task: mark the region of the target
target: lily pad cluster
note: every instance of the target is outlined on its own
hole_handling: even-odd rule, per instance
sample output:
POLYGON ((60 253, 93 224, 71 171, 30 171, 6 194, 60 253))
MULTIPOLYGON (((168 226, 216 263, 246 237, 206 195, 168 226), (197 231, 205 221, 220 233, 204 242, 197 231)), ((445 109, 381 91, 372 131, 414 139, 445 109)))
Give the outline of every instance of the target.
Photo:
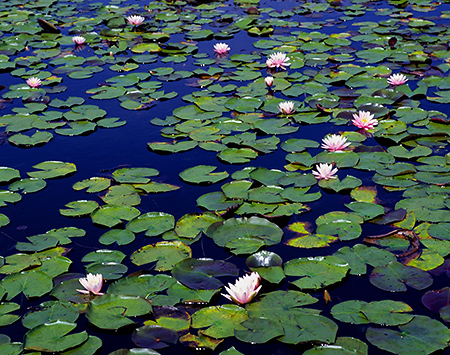
POLYGON ((11 1, 0 4, 0 70, 3 77, 0 124, 0 140, 7 148, 31 155, 53 139, 86 138, 101 128, 118 128, 145 116, 148 132, 159 130, 162 139, 139 142, 149 164, 100 170, 94 157, 91 168, 82 171, 73 163, 49 159, 32 166, 35 170, 24 173, 20 164, 0 167, 0 226, 7 236, 11 229, 11 208, 60 179, 82 176, 66 190, 81 197, 62 206, 45 206, 59 212, 66 225, 24 237, 0 257, 0 325, 7 333, 0 336, 0 354, 32 354, 93 355, 102 353, 111 333, 135 344, 129 349, 116 349, 108 355, 155 354, 162 348, 206 350, 226 355, 245 354, 247 344, 263 349, 265 343, 299 347, 306 354, 369 354, 369 343, 378 350, 396 354, 415 353, 428 354, 449 347, 449 288, 435 285, 448 274, 450 247, 450 122, 444 106, 450 102, 448 5, 444 2, 389 0, 372 5, 364 1, 301 3, 240 0, 223 2, 155 1, 143 4, 114 1, 107 3, 65 3, 57 0, 11 1), (221 296, 237 277, 249 271, 258 273, 262 291, 247 304, 231 304, 221 296), (206 192, 195 196, 198 210, 179 212, 148 210, 148 203, 159 192, 181 206, 177 192, 194 187, 206 192), (157 155, 189 156, 192 163, 166 182, 165 166, 153 166, 151 159, 157 155), (358 299, 353 291, 344 292, 346 299, 333 298, 335 290, 345 289, 354 279, 386 296, 376 301, 358 299), (101 275, 103 292, 84 294, 79 280, 89 273, 101 275), (321 140, 334 133, 349 143, 342 149, 328 149, 321 140), (98 245, 78 258, 81 243, 97 231, 98 245), (363 111, 375 120, 369 129, 355 127, 353 120, 363 111), (420 294, 422 304, 390 299, 393 293, 420 294), (312 173, 322 163, 338 170, 326 178, 312 173), (281 65, 269 65, 267 61, 275 53, 286 59, 281 65), (225 42, 226 51, 213 51, 216 42, 225 42), (343 323, 356 337, 344 336, 343 323), (425 307, 436 314, 435 319, 425 316, 425 307), (223 348, 232 337, 233 347, 223 348))

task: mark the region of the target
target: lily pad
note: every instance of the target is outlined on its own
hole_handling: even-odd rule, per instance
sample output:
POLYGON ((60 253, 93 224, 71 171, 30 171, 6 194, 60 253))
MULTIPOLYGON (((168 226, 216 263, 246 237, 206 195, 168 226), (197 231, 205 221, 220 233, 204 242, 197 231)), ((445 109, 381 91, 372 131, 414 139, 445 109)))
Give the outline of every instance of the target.
POLYGON ((212 172, 217 169, 217 167, 205 165, 198 165, 198 166, 186 169, 180 173, 180 178, 185 181, 191 183, 195 184, 210 183, 215 183, 224 180, 230 175, 226 172, 222 172, 214 173, 212 172))
POLYGON ((166 271, 170 270, 180 261, 191 257, 191 249, 183 243, 179 241, 170 242, 166 241, 162 241, 152 245, 148 245, 141 248, 133 253, 130 258, 133 263, 138 266, 156 261, 157 262, 155 269, 159 271, 166 271))
POLYGON ((407 285, 415 289, 420 290, 427 288, 434 282, 430 275, 426 272, 416 268, 404 265, 396 261, 393 261, 384 266, 378 266, 374 268, 370 276, 370 282, 375 286, 383 290, 393 292, 405 292, 407 289, 407 285))
POLYGON ((291 260, 285 263, 284 268, 286 276, 301 276, 301 278, 296 280, 292 283, 301 289, 321 289, 341 281, 347 274, 350 268, 348 263, 338 257, 332 256, 326 256, 324 257, 320 257, 300 258, 291 260))
POLYGON ((77 346, 84 342, 88 339, 88 335, 85 331, 78 333, 66 335, 77 327, 75 323, 59 320, 55 320, 37 326, 29 331, 25 334, 24 347, 25 350, 31 350, 49 352, 60 352, 77 346))
POLYGON ((447 343, 450 339, 450 330, 441 323, 425 316, 416 315, 412 321, 404 325, 399 326, 400 332, 395 330, 380 328, 367 328, 366 336, 370 343, 379 348, 397 354, 411 352, 421 352, 427 354, 446 347, 447 343))
POLYGON ((235 265, 220 260, 206 259, 198 259, 188 258, 176 264, 172 270, 172 275, 179 281, 187 287, 197 290, 210 290, 220 288, 224 284, 215 276, 237 276, 239 272, 235 265))

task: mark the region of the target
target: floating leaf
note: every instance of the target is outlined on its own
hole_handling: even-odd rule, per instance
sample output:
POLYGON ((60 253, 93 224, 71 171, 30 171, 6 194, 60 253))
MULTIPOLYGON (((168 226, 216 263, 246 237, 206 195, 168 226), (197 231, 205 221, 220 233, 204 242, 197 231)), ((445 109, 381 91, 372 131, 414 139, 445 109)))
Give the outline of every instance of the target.
POLYGON ((127 317, 135 317, 151 313, 152 309, 150 302, 142 298, 138 297, 110 294, 95 298, 95 299, 90 302, 86 310, 86 316, 91 323, 100 328, 105 329, 114 329, 114 330, 135 323, 127 317))
POLYGON ((180 178, 185 181, 191 183, 197 184, 206 183, 215 183, 224 180, 230 175, 226 172, 213 173, 217 168, 213 166, 203 165, 198 165, 198 166, 186 169, 180 173, 180 178))
POLYGON ((428 354, 440 349, 447 347, 447 343, 450 339, 450 330, 441 323, 425 316, 416 315, 412 321, 404 325, 399 326, 400 332, 388 329, 380 328, 367 328, 366 336, 370 343, 379 348, 396 354, 410 352, 421 352, 428 354))
POLYGON ((91 216, 93 223, 95 223, 106 226, 110 228, 119 224, 123 221, 129 221, 138 216, 141 213, 136 208, 129 206, 110 205, 106 205, 96 210, 91 216))
POLYGON ((348 264, 343 260, 334 256, 324 256, 326 257, 303 258, 294 259, 287 262, 284 267, 286 276, 301 276, 301 278, 292 283, 301 289, 320 289, 341 281, 346 275, 350 268, 348 264))
POLYGON ((430 275, 426 272, 416 268, 404 265, 396 261, 393 261, 384 266, 378 266, 374 268, 370 276, 370 282, 375 286, 383 290, 393 292, 403 292, 407 290, 406 285, 418 290, 424 289, 430 286, 434 282, 430 275))
POLYGON ((216 244, 223 247, 230 240, 236 238, 256 238, 262 240, 267 245, 273 245, 279 243, 283 234, 282 230, 276 225, 263 218, 255 217, 248 218, 242 218, 230 219, 223 222, 213 224, 207 229, 206 234, 213 239, 216 244))
POLYGON ((41 170, 39 171, 35 171, 27 173, 30 177, 35 178, 48 179, 60 177, 65 176, 74 172, 77 170, 75 164, 58 161, 46 161, 33 166, 33 168, 41 170))
POLYGON ((162 241, 152 245, 147 245, 134 252, 131 256, 131 261, 138 266, 152 262, 157 261, 155 269, 159 271, 166 271, 170 270, 180 261, 191 257, 191 249, 183 243, 179 241, 170 242, 166 241, 162 241))
POLYGON ((249 343, 255 344, 259 344, 264 343, 274 338, 284 334, 283 328, 281 324, 277 321, 273 321, 266 318, 251 318, 241 323, 245 330, 235 330, 235 336, 238 340, 249 343))
POLYGON ((234 305, 224 305, 216 307, 218 306, 204 308, 194 313, 192 317, 192 328, 207 328, 202 330, 202 334, 216 339, 229 337, 234 335, 235 330, 245 330, 245 328, 239 324, 248 319, 247 312, 241 307, 234 305))
POLYGON ((27 332, 25 336, 24 345, 24 350, 32 350, 48 352, 60 352, 77 346, 84 342, 88 339, 88 334, 84 331, 79 333, 66 335, 76 328, 76 323, 59 320, 55 320, 39 325, 27 332))
POLYGON ((175 221, 173 216, 169 214, 161 212, 149 212, 134 219, 127 224, 126 228, 134 233, 138 233, 146 231, 145 236, 156 236, 161 234, 173 228, 175 224, 175 221))
POLYGON ((238 269, 233 264, 219 260, 207 259, 197 259, 189 258, 178 262, 172 270, 172 275, 179 281, 188 287, 197 290, 210 290, 220 288, 224 284, 219 280, 215 276, 238 276, 238 269))
POLYGON ((164 348, 170 345, 166 343, 169 343, 175 344, 178 340, 178 334, 173 330, 159 326, 155 325, 146 325, 135 330, 132 336, 133 342, 138 346, 147 348, 158 349, 164 348))

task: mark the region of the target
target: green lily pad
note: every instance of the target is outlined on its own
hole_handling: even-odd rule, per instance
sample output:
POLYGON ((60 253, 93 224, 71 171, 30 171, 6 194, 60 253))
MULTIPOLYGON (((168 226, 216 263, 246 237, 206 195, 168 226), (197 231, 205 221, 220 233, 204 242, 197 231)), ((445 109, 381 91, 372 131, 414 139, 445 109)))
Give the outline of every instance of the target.
POLYGON ((0 228, 5 226, 9 224, 10 222, 9 218, 6 216, 2 214, 0 214, 0 228))
POLYGON ((206 230, 206 235, 212 238, 216 244, 223 247, 230 240, 236 238, 242 238, 244 237, 260 239, 267 245, 273 245, 280 242, 283 234, 282 230, 275 224, 265 219, 257 217, 244 218, 230 219, 223 222, 213 224, 206 230))
POLYGON ((0 190, 0 207, 8 206, 7 205, 7 203, 15 203, 21 200, 22 198, 23 197, 19 194, 8 190, 0 190))
POLYGON ((177 222, 174 229, 177 235, 183 238, 193 239, 197 237, 200 233, 205 232, 211 224, 218 222, 222 222, 224 219, 214 213, 206 212, 201 214, 197 213, 187 214, 180 218, 177 222))
POLYGON ((33 168, 38 169, 38 171, 28 172, 27 174, 32 178, 50 179, 65 176, 75 172, 77 170, 75 164, 71 163, 67 163, 59 161, 46 161, 33 166, 33 168))
POLYGON ((116 205, 135 206, 140 204, 141 200, 139 195, 133 186, 129 185, 117 185, 109 187, 108 191, 106 195, 102 196, 102 200, 106 203, 110 205, 116 205))
POLYGON ((133 342, 138 346, 147 348, 158 349, 164 348, 170 345, 166 343, 176 344, 178 340, 178 335, 176 331, 156 325, 146 325, 135 330, 132 336, 133 342))
POLYGON ((185 181, 191 183, 195 184, 210 183, 215 183, 224 180, 230 175, 226 172, 222 172, 214 173, 212 172, 217 169, 217 167, 206 165, 199 165, 194 167, 186 169, 180 173, 180 178, 185 181))
POLYGON ((23 194, 32 193, 37 192, 45 188, 47 184, 44 179, 34 178, 27 178, 25 179, 21 179, 17 181, 16 181, 9 185, 8 189, 15 192, 19 191, 23 194))
POLYGON ((247 311, 244 309, 236 305, 224 305, 217 307, 209 307, 201 309, 193 314, 192 319, 192 328, 207 328, 202 330, 202 333, 207 336, 215 338, 224 338, 234 336, 235 330, 245 330, 246 328, 239 324, 248 319, 247 311))
POLYGON ((214 276, 237 276, 239 272, 235 265, 224 261, 209 259, 201 259, 187 258, 176 264, 172 270, 172 276, 174 277, 183 284, 188 287, 197 290, 210 290, 220 288, 224 284, 219 280, 214 276))
POLYGON ((135 237, 134 233, 128 230, 118 229, 113 229, 105 233, 99 238, 99 242, 104 245, 110 245, 114 243, 118 243, 116 244, 120 246, 122 245, 126 245, 134 241, 135 237))
POLYGON ((358 339, 349 337, 339 337, 334 344, 326 344, 315 347, 304 352, 304 355, 348 355, 352 354, 359 355, 368 355, 368 347, 365 343, 358 339))
POLYGON ((103 225, 110 228, 115 226, 125 221, 129 221, 138 216, 139 216, 140 212, 135 208, 130 206, 118 205, 106 205, 101 207, 92 213, 91 216, 93 223, 103 225))
POLYGON ((0 182, 3 183, 7 183, 11 181, 11 180, 15 180, 20 178, 20 172, 17 170, 12 168, 6 167, 0 167, 0 182))
POLYGON ((1 326, 5 326, 10 325, 17 321, 20 317, 20 316, 14 314, 10 314, 10 313, 19 309, 20 309, 20 305, 16 303, 10 302, 1 302, 0 305, 0 324, 1 326))
POLYGON ((94 201, 84 200, 80 200, 78 201, 72 201, 64 206, 69 208, 67 209, 60 209, 61 216, 62 215, 68 217, 78 217, 88 215, 94 211, 99 207, 98 203, 94 201))
POLYGON ((133 263, 138 266, 156 261, 157 262, 155 269, 159 271, 165 271, 172 270, 175 264, 183 260, 192 256, 190 247, 179 241, 175 241, 171 242, 167 241, 162 241, 152 245, 148 245, 141 248, 133 253, 130 258, 133 263))
POLYGON ((140 297, 110 294, 109 294, 96 298, 90 302, 86 310, 86 316, 89 322, 102 329, 111 329, 116 330, 120 328, 135 323, 127 317, 141 316, 152 312, 152 307, 150 302, 140 297))
POLYGON ((394 330, 382 328, 367 328, 366 336, 370 343, 379 348, 393 353, 422 352, 422 353, 429 354, 437 350, 447 347, 447 343, 450 339, 450 330, 444 325, 436 320, 431 319, 425 316, 416 315, 412 321, 404 325, 399 326, 400 332, 394 330))
POLYGON ((157 153, 177 153, 187 151, 195 148, 198 144, 198 142, 189 140, 190 141, 174 142, 152 142, 148 143, 148 148, 157 153))
POLYGON ((270 320, 266 318, 251 318, 241 323, 245 330, 235 330, 235 336, 238 340, 249 343, 256 344, 261 344, 284 334, 283 328, 280 322, 270 320))
POLYGON ((60 320, 70 322, 74 322, 78 319, 79 315, 79 311, 74 305, 69 302, 61 301, 48 301, 41 304, 38 310, 34 310, 26 314, 22 319, 22 325, 28 329, 32 329, 39 325, 56 320, 60 320))
POLYGON ((24 341, 24 350, 32 350, 50 352, 61 352, 70 348, 76 347, 84 342, 88 339, 88 335, 85 331, 78 333, 66 335, 76 328, 76 323, 59 320, 55 320, 37 326, 26 333, 24 341))
POLYGON ((175 221, 173 216, 169 214, 161 212, 148 212, 134 219, 127 224, 126 228, 136 234, 141 232, 146 231, 145 236, 156 236, 162 234, 167 231, 173 228, 175 224, 175 221))
POLYGON ((353 189, 357 187, 362 185, 362 181, 358 178, 354 177, 350 175, 348 175, 341 181, 340 182, 339 178, 326 180, 323 179, 319 181, 319 186, 324 189, 328 189, 334 191, 338 193, 347 190, 353 189))
POLYGON ((140 183, 144 184, 149 182, 151 180, 149 177, 157 176, 160 173, 156 169, 148 168, 124 168, 113 171, 112 176, 117 183, 140 183))
POLYGON ((341 281, 347 274, 350 268, 348 264, 343 260, 334 256, 326 256, 324 257, 300 258, 291 260, 285 263, 284 268, 285 274, 288 276, 301 276, 301 278, 292 283, 301 289, 321 289, 341 281))
POLYGON ((415 316, 411 314, 407 314, 407 312, 412 312, 412 308, 405 303, 396 301, 386 300, 370 302, 371 303, 354 300, 350 300, 337 304, 332 308, 331 313, 335 319, 345 322, 355 324, 362 324, 373 323, 381 325, 392 326, 405 324, 411 321, 415 316))
POLYGON ((51 277, 47 274, 41 271, 32 270, 30 271, 24 271, 12 274, 5 277, 0 284, 7 292, 7 300, 10 300, 22 292, 28 298, 35 297, 39 297, 51 291, 53 286, 51 277))
POLYGON ((78 182, 73 185, 73 189, 77 191, 85 189, 87 193, 96 193, 105 190, 110 186, 111 182, 111 180, 107 178, 101 177, 91 177, 91 178, 83 180, 78 182))
POLYGON ((426 272, 416 268, 404 265, 396 261, 393 261, 384 266, 378 266, 374 268, 370 276, 370 282, 375 286, 383 290, 393 292, 405 292, 407 289, 407 285, 415 289, 420 290, 427 288, 434 282, 430 275, 426 272))
POLYGON ((108 293, 116 294, 120 295, 139 296, 144 298, 148 298, 157 293, 164 291, 176 283, 176 279, 164 274, 151 275, 147 274, 143 274, 141 275, 133 275, 120 279, 109 286, 108 293))

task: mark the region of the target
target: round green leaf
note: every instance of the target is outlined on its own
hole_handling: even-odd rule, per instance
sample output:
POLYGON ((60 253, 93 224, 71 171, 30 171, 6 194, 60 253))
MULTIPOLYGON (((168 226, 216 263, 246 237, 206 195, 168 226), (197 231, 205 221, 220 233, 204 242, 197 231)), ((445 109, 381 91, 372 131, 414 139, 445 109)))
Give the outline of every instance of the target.
POLYGON ((157 261, 155 269, 159 271, 166 271, 170 270, 180 261, 191 257, 191 251, 190 247, 179 241, 175 241, 171 242, 167 241, 163 241, 152 245, 145 246, 134 252, 131 256, 131 260, 134 264, 140 266, 152 262, 157 261))

